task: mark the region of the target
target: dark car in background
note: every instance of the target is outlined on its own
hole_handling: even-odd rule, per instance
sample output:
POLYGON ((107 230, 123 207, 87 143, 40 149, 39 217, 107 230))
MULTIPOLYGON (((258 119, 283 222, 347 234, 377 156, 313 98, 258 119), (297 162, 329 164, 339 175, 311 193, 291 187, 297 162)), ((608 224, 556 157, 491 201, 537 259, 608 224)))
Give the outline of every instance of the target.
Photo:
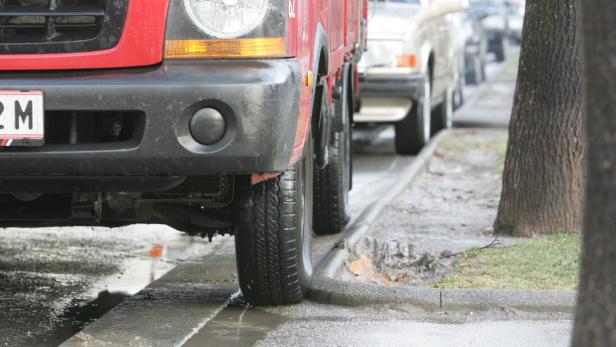
POLYGON ((488 51, 495 54, 497 62, 501 62, 506 59, 509 46, 510 33, 508 1, 504 0, 471 0, 469 10, 472 15, 479 20, 488 37, 488 51))
POLYGON ((461 39, 464 44, 464 52, 463 56, 464 60, 463 70, 466 84, 474 85, 482 83, 486 78, 486 69, 488 50, 488 37, 486 32, 481 24, 480 20, 470 9, 460 13, 461 27, 461 39))

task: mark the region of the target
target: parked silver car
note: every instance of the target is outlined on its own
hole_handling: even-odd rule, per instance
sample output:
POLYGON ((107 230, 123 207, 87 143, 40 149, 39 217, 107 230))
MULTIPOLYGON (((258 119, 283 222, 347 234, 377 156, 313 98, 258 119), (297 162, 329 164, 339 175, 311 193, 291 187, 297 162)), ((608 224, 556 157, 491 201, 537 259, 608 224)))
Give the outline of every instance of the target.
POLYGON ((395 124, 396 134, 396 149, 399 154, 408 155, 418 153, 429 140, 432 133, 452 125, 453 93, 460 77, 460 56, 463 52, 463 45, 456 31, 456 13, 464 9, 466 3, 462 0, 386 0, 371 3, 368 28, 368 49, 359 65, 360 75, 360 97, 354 122, 383 122, 395 124))

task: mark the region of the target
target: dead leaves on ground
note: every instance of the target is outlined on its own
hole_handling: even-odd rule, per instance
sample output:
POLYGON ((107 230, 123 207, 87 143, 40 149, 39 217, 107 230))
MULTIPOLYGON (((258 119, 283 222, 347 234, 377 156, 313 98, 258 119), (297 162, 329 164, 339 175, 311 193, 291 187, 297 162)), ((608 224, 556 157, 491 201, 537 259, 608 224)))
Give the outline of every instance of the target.
POLYGON ((357 281, 365 283, 373 283, 387 285, 391 286, 405 284, 410 280, 406 277, 395 277, 391 276, 386 272, 377 272, 374 267, 372 260, 368 257, 362 254, 358 259, 353 261, 348 264, 348 268, 357 281))

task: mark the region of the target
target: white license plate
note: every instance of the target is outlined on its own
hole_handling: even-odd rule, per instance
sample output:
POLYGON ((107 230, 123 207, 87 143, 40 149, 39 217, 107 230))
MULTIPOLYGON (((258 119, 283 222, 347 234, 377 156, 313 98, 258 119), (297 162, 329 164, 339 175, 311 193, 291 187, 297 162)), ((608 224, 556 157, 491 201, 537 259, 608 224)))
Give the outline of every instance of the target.
POLYGON ((44 100, 42 91, 22 91, 0 90, 0 147, 11 146, 39 146, 44 144, 44 100))

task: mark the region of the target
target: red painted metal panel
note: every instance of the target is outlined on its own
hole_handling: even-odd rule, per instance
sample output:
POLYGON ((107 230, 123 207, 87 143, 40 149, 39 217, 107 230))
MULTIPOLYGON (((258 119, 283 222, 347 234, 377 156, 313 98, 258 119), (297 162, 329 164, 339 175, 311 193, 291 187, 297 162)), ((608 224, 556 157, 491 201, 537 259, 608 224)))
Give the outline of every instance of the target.
POLYGON ((36 54, 0 55, 0 70, 55 70, 112 68, 154 65, 162 61, 166 18, 169 0, 130 0, 124 29, 121 39, 116 47, 105 50, 89 52, 54 54, 36 54))
MULTIPOLYGON (((351 53, 360 35, 358 15, 361 8, 359 4, 367 0, 289 0, 289 47, 292 54, 300 63, 304 79, 301 91, 295 146, 291 164, 300 159, 308 131, 312 110, 313 87, 305 82, 305 78, 313 70, 314 62, 315 35, 317 26, 322 25, 328 35, 330 51, 329 77, 335 76, 344 63, 347 54, 351 53)), ((0 70, 68 70, 118 68, 154 65, 163 61, 163 54, 165 29, 169 0, 130 0, 124 31, 120 41, 113 49, 89 52, 58 54, 40 54, 0 55, 0 70)), ((328 78, 330 87, 334 86, 332 78, 328 78)), ((365 17, 367 13, 365 8, 361 16, 365 17)))
MULTIPOLYGON (((297 32, 288 37, 296 37, 298 42, 290 44, 295 46, 295 55, 300 62, 305 77, 311 71, 316 74, 318 72, 312 70, 315 65, 314 58, 315 33, 318 25, 322 25, 328 35, 330 52, 329 61, 329 74, 328 79, 330 87, 333 87, 334 77, 345 62, 347 55, 352 54, 356 44, 360 37, 360 19, 367 16, 366 8, 360 4, 367 4, 367 0, 289 0, 296 12, 297 19, 290 22, 297 32)), ((313 92, 312 87, 304 84, 302 87, 294 152, 289 164, 293 164, 301 158, 312 114, 312 104, 313 92)))

